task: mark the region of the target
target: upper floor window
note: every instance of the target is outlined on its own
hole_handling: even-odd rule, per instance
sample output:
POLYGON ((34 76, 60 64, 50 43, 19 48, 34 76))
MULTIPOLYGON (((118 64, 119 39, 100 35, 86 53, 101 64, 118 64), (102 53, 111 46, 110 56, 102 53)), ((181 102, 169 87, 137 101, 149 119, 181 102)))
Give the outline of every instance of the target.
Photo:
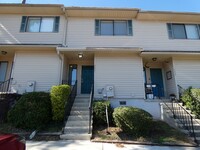
POLYGON ((59 21, 60 17, 41 17, 27 16, 23 16, 22 19, 21 25, 20 32, 58 32, 59 28, 59 21))
POLYGON ((132 34, 132 20, 95 20, 95 35, 99 35, 112 36, 131 36, 132 34))
POLYGON ((192 24, 175 24, 169 23, 167 24, 168 30, 168 34, 170 39, 199 39, 200 37, 200 25, 192 24))

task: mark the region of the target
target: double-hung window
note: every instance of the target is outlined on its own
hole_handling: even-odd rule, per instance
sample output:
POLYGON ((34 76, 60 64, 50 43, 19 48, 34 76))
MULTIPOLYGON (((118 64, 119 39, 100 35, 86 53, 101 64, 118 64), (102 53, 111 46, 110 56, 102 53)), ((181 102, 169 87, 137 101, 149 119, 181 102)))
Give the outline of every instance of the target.
POLYGON ((168 23, 167 25, 169 38, 172 39, 200 39, 200 25, 194 24, 182 24, 168 23))
POLYGON ((110 36, 131 36, 132 34, 132 20, 95 20, 95 35, 110 36))
POLYGON ((23 15, 22 20, 20 31, 23 32, 58 32, 59 28, 59 17, 40 17, 28 16, 24 16, 23 15))

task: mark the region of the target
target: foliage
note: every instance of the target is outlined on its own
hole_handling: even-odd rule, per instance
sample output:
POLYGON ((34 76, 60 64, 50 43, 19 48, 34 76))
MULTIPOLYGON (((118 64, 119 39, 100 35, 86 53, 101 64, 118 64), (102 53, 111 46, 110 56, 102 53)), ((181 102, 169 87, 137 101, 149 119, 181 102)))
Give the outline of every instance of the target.
POLYGON ((93 118, 94 124, 98 126, 103 125, 107 125, 106 116, 106 105, 107 107, 108 113, 109 123, 111 124, 113 123, 113 119, 112 116, 113 110, 111 106, 109 101, 101 100, 97 100, 99 101, 94 101, 93 106, 93 118))
POLYGON ((129 106, 124 106, 116 108, 114 110, 113 116, 115 124, 125 132, 131 134, 135 135, 136 136, 142 136, 150 134, 153 120, 151 115, 147 112, 141 109, 129 106))
POLYGON ((57 86, 52 86, 50 94, 51 98, 52 109, 52 113, 53 115, 52 120, 57 121, 62 121, 64 118, 65 106, 67 103, 68 98, 70 93, 70 86, 68 85, 59 85, 57 86))
POLYGON ((155 121, 154 119, 153 123, 153 127, 151 129, 151 134, 150 134, 146 136, 145 137, 141 136, 140 137, 123 132, 119 127, 110 127, 109 129, 105 127, 97 127, 93 128, 93 141, 98 140, 96 141, 102 140, 106 141, 104 140, 125 141, 135 141, 144 143, 150 143, 169 144, 180 144, 185 143, 183 144, 189 143, 193 144, 192 140, 188 139, 188 136, 185 134, 174 128, 173 128, 166 123, 162 121, 155 121))
POLYGON ((189 87, 187 90, 185 90, 184 94, 183 92, 182 100, 188 109, 189 108, 199 119, 200 117, 200 89, 189 87))
POLYGON ((14 107, 8 112, 8 122, 10 122, 13 126, 26 129, 39 129, 45 126, 51 119, 51 105, 49 93, 41 92, 30 92, 32 93, 27 93, 23 95, 22 96, 18 101, 14 107))

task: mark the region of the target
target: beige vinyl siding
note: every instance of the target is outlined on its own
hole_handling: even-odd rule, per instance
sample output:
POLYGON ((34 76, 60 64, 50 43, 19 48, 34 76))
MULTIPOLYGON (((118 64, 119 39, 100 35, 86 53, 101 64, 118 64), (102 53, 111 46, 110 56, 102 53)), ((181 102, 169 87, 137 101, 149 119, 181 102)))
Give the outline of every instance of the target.
MULTIPOLYGON (((133 20, 133 36, 95 36, 95 22, 94 20, 98 18, 70 18, 69 17, 68 22, 67 43, 68 47, 80 48, 91 47, 140 47, 144 49, 145 50, 151 50, 176 51, 199 51, 200 44, 200 40, 193 40, 185 39, 181 40, 179 39, 175 39, 173 40, 168 38, 168 34, 166 22, 143 21, 133 20)), ((127 20, 130 19, 129 17, 127 20)))
POLYGON ((114 86, 115 94, 114 98, 144 98, 144 79, 143 71, 142 62, 140 57, 134 54, 130 54, 120 53, 116 54, 112 53, 106 53, 102 54, 98 53, 100 54, 95 54, 95 58, 94 62, 95 66, 94 75, 94 84, 95 90, 94 88, 95 97, 102 97, 103 95, 98 94, 98 90, 103 88, 105 89, 107 85, 112 85, 114 86))
POLYGON ((200 58, 193 58, 187 57, 189 58, 183 57, 177 57, 173 58, 175 70, 177 84, 183 87, 184 88, 189 88, 187 87, 191 86, 195 88, 200 88, 200 58))
POLYGON ((13 73, 12 75, 14 79, 11 86, 20 93, 24 93, 27 83, 27 81, 36 81, 36 85, 35 90, 38 91, 49 91, 52 85, 58 85, 60 80, 61 66, 61 62, 55 51, 47 51, 43 52, 39 51, 28 51, 30 52, 24 51, 19 51, 17 52, 16 53, 15 60, 13 69, 13 73))
POLYGON ((21 22, 22 16, 20 15, 0 15, 0 44, 62 44, 64 36, 63 36, 65 28, 64 24, 65 20, 65 18, 61 16, 60 19, 59 32, 57 33, 40 33, 20 32, 21 22))
POLYGON ((163 63, 165 80, 166 90, 166 97, 168 97, 169 99, 170 94, 176 94, 177 92, 177 87, 175 79, 174 71, 172 59, 171 59, 167 62, 163 63), (168 71, 171 71, 172 78, 171 79, 167 79, 166 74, 168 71))

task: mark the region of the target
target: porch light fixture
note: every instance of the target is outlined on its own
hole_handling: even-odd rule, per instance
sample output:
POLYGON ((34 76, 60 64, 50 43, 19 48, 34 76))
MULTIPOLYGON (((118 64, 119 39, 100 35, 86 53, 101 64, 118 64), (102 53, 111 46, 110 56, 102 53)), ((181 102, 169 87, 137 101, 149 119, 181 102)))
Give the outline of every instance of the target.
POLYGON ((82 58, 83 56, 82 52, 81 54, 80 52, 78 55, 78 58, 82 58))
POLYGON ((155 56, 153 59, 152 57, 152 61, 157 61, 157 58, 155 56))
POLYGON ((2 56, 3 55, 6 55, 8 53, 5 51, 1 51, 2 56))

